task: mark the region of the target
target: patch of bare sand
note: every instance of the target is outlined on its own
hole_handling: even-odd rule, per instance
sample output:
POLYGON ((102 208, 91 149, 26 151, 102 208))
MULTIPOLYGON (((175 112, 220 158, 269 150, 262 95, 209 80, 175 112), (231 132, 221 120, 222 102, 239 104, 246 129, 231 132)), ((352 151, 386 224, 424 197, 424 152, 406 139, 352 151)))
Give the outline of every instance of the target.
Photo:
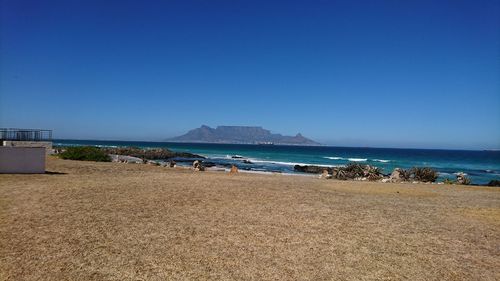
POLYGON ((497 222, 500 199, 499 189, 433 185, 389 184, 324 180, 314 178, 276 175, 240 174, 233 176, 218 172, 199 172, 142 165, 67 161, 49 158, 48 169, 54 174, 40 175, 0 175, 0 279, 11 280, 186 280, 201 279, 224 280, 500 280, 500 226, 497 222))

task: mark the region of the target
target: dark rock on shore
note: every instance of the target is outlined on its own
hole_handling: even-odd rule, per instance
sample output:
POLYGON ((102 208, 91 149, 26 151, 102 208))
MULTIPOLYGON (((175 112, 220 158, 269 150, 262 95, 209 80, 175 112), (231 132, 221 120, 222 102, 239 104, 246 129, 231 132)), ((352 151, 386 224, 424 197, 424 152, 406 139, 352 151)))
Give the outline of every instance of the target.
POLYGON ((185 152, 176 152, 166 149, 162 148, 144 149, 136 147, 121 147, 117 148, 102 148, 102 150, 108 154, 124 155, 136 157, 144 159, 153 160, 163 159, 180 158, 194 158, 205 159, 205 157, 198 155, 185 152))
POLYGON ((319 174, 323 173, 324 169, 328 171, 328 173, 332 173, 332 168, 330 167, 326 167, 311 165, 295 165, 294 167, 294 171, 306 173, 310 173, 319 174))
POLYGON ((500 187, 500 180, 492 180, 486 185, 489 186, 496 187, 500 187))
POLYGON ((216 163, 212 162, 202 161, 201 164, 202 162, 203 166, 207 168, 216 166, 216 163))

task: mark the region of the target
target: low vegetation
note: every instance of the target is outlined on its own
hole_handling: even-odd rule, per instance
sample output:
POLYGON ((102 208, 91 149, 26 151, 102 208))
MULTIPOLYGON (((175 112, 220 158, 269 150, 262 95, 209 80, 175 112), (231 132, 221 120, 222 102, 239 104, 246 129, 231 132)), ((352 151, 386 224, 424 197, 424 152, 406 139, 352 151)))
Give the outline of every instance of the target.
POLYGON ((151 160, 165 159, 178 158, 198 158, 202 159, 206 157, 198 155, 185 152, 175 152, 165 148, 156 148, 146 149, 135 147, 118 147, 116 148, 102 148, 103 151, 108 154, 125 155, 144 159, 151 160))
POLYGON ((108 162, 112 161, 107 153, 96 147, 88 146, 82 146, 80 147, 67 147, 63 152, 59 154, 59 157, 63 159, 76 160, 85 161, 108 162))
POLYGON ((334 167, 332 170, 332 178, 342 180, 365 179, 372 181, 380 180, 383 176, 382 171, 380 168, 368 165, 363 165, 356 163, 351 163, 344 167, 334 167))
MULTIPOLYGON (((294 170, 299 172, 310 173, 321 173, 325 170, 331 176, 326 178, 342 180, 362 180, 377 181, 385 178, 387 180, 409 182, 407 181, 428 182, 435 182, 438 177, 438 172, 432 168, 426 167, 414 167, 410 169, 404 169, 396 168, 397 174, 396 179, 392 176, 384 175, 382 169, 378 167, 369 165, 365 165, 357 163, 350 163, 343 167, 325 167, 310 165, 301 166, 299 165, 295 165, 294 170)), ((467 183, 459 183, 462 184, 470 184, 470 179, 467 183)))
POLYGON ((435 182, 438 177, 438 172, 435 170, 431 168, 427 167, 413 167, 410 171, 410 178, 416 181, 425 182, 435 182))
POLYGON ((412 177, 412 173, 411 170, 407 169, 400 169, 399 171, 400 175, 400 179, 403 181, 410 181, 412 177))

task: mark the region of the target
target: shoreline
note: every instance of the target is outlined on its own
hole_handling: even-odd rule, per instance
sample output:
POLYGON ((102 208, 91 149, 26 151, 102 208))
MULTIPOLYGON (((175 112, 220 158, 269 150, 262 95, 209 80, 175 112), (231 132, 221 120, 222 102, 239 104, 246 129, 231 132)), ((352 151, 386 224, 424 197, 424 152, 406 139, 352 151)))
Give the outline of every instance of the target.
MULTIPOLYGON (((438 181, 454 181, 458 173, 464 173, 477 185, 486 185, 492 181, 500 179, 500 162, 496 164, 495 159, 485 160, 490 162, 480 163, 470 163, 466 161, 454 163, 449 160, 431 160, 441 158, 433 154, 426 156, 432 158, 423 158, 417 155, 401 156, 387 154, 372 154, 366 151, 357 152, 347 151, 339 151, 335 152, 307 150, 297 152, 293 150, 289 151, 285 148, 259 148, 255 145, 251 148, 245 148, 219 145, 216 150, 212 147, 180 146, 171 148, 171 153, 186 154, 196 153, 205 162, 207 167, 215 166, 227 168, 234 164, 241 170, 246 170, 289 173, 294 174, 298 172, 294 166, 315 166, 328 169, 344 167, 351 163, 358 163, 362 165, 369 165, 382 169, 386 177, 392 173, 395 168, 408 169, 415 167, 430 167, 438 172, 438 181)), ((132 143, 123 142, 119 145, 115 143, 92 143, 86 144, 105 150, 122 150, 132 143)), ((196 159, 186 158, 182 159, 170 158, 180 164, 188 166, 196 159)), ((139 147, 139 149, 150 150, 168 149, 164 147, 149 148, 139 147)), ((157 158, 151 158, 159 162, 168 162, 168 160, 157 158)), ((75 143, 74 146, 81 146, 83 143, 75 143)), ((471 159, 478 156, 474 154, 471 159)))
MULTIPOLYGON (((378 181, 361 180, 353 179, 349 180, 329 179, 322 178, 322 174, 308 173, 302 173, 298 172, 294 173, 281 172, 265 171, 261 171, 238 169, 238 173, 248 174, 267 175, 279 175, 284 176, 312 178, 322 180, 334 181, 339 182, 364 182, 386 184, 393 184, 416 185, 430 185, 451 186, 474 187, 492 187, 492 186, 477 184, 466 184, 468 185, 454 183, 450 184, 446 184, 443 182, 429 182, 401 181, 397 182, 385 181, 376 180, 378 181)), ((208 167, 203 171, 199 171, 195 170, 192 166, 186 165, 178 165, 175 167, 164 167, 160 165, 155 165, 148 163, 144 163, 143 165, 158 166, 169 170, 176 169, 194 172, 199 173, 203 173, 207 172, 212 173, 229 174, 230 170, 229 168, 221 167, 208 167)), ((151 160, 151 162, 158 162, 151 160)), ((142 164, 133 164, 136 165, 140 165, 142 164)), ((120 164, 126 164, 125 162, 120 164)), ((114 163, 119 163, 117 162, 111 162, 114 163)))

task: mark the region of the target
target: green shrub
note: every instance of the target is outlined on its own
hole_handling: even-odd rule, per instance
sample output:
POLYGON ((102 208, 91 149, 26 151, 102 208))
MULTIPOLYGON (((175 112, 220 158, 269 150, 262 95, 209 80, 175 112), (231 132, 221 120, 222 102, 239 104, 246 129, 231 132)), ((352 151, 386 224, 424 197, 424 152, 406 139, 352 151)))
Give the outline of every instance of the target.
POLYGON ((412 176, 412 171, 408 169, 401 169, 399 170, 400 174, 400 177, 402 181, 410 181, 412 176))
POLYGON ((365 166, 358 163, 350 163, 345 167, 343 167, 343 170, 347 173, 345 173, 347 178, 349 179, 353 179, 362 177, 364 176, 364 172, 365 166))
POLYGON ((88 146, 83 146, 79 147, 69 147, 65 149, 65 151, 59 154, 59 157, 63 159, 77 160, 86 161, 109 162, 111 161, 111 158, 104 152, 100 149, 96 147, 88 146))
POLYGON ((375 181, 379 180, 383 178, 382 169, 374 166, 369 166, 368 164, 365 168, 364 175, 371 181, 375 181))
POLYGON ((435 182, 438 177, 438 172, 435 170, 431 168, 427 167, 415 167, 411 169, 412 178, 417 181, 426 182, 435 182))
POLYGON ((368 165, 364 165, 357 163, 350 163, 343 167, 334 167, 332 170, 332 178, 343 180, 350 180, 362 178, 367 178, 368 180, 375 181, 380 179, 383 177, 382 170, 380 168, 368 165))

